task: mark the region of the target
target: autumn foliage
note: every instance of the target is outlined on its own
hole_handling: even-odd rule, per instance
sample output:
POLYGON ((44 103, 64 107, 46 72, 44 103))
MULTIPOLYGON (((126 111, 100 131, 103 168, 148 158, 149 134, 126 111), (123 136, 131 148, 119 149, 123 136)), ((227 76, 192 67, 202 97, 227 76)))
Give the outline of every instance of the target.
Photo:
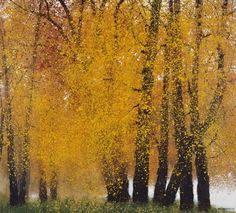
POLYGON ((9 195, 11 205, 24 204, 34 194, 38 194, 41 201, 66 197, 83 198, 107 197, 109 202, 125 202, 131 199, 135 202, 148 202, 148 184, 156 185, 154 202, 167 206, 174 202, 177 189, 181 189, 181 209, 191 209, 193 205, 192 180, 198 178, 198 192, 199 208, 206 210, 210 208, 209 185, 209 178, 231 175, 236 177, 235 138, 234 130, 235 122, 235 62, 236 27, 235 16, 235 3, 227 0, 217 1, 155 0, 149 1, 117 0, 81 0, 77 1, 69 0, 7 0, 1 1, 0 16, 0 125, 0 178, 9 181, 9 189, 5 190, 9 195), (129 194, 129 182, 133 178, 134 194, 129 194))

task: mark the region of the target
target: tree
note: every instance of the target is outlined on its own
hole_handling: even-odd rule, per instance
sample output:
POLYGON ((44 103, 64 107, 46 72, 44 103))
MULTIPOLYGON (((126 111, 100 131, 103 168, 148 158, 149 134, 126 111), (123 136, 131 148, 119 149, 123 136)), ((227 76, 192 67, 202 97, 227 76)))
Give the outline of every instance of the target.
MULTIPOLYGON (((40 28, 41 16, 40 17, 38 14, 34 32, 35 30, 34 41, 32 47, 33 48, 32 53, 32 59, 31 63, 29 67, 31 76, 30 77, 29 93, 28 100, 28 105, 26 109, 25 125, 24 134, 23 148, 22 153, 22 158, 23 164, 22 173, 19 182, 20 187, 19 188, 19 201, 21 204, 25 204, 26 200, 28 197, 29 188, 30 176, 30 158, 29 154, 30 148, 30 137, 29 133, 30 129, 30 120, 32 112, 32 105, 33 93, 35 82, 35 73, 34 75, 37 56, 37 50, 40 32, 40 28)), ((39 13, 41 12, 42 6, 42 1, 40 1, 39 4, 39 13)))
POLYGON ((195 159, 196 175, 198 182, 198 203, 200 211, 210 209, 209 178, 215 174, 227 174, 235 176, 233 172, 235 160, 232 156, 235 152, 233 132, 235 117, 235 103, 230 96, 235 92, 234 84, 235 76, 234 64, 235 28, 235 18, 230 18, 234 12, 233 5, 223 0, 223 7, 220 2, 198 0, 194 2, 175 0, 171 0, 161 9, 162 2, 158 0, 151 1, 95 0, 88 1, 80 0, 36 0, 32 1, 8 0, 1 10, 2 23, 1 27, 0 56, 1 75, 0 120, 0 148, 1 164, 9 168, 10 192, 11 205, 24 204, 29 196, 37 191, 41 202, 72 196, 76 199, 84 197, 107 196, 107 202, 125 202, 129 200, 129 179, 134 175, 133 202, 148 202, 148 182, 153 182, 153 177, 157 174, 155 192, 153 201, 165 206, 172 205, 175 199, 176 193, 180 189, 180 208, 187 211, 193 207, 193 194, 192 179, 195 174, 192 168, 192 160, 195 159), (174 168, 172 172, 168 183, 168 168, 174 168), (158 171, 154 173, 157 159, 159 164, 158 171), (229 81, 229 90, 225 89, 229 81), (8 155, 8 162, 4 159, 8 155), (228 72, 229 67, 233 72, 228 72))
POLYGON ((171 69, 173 85, 172 88, 172 96, 173 116, 175 135, 175 141, 177 149, 178 160, 175 169, 172 174, 170 181, 166 190, 166 202, 167 204, 171 203, 175 199, 175 195, 179 186, 180 186, 180 209, 191 209, 193 206, 193 195, 191 181, 189 183, 188 174, 192 169, 191 161, 192 153, 190 139, 187 132, 185 120, 185 116, 183 98, 183 93, 182 78, 183 74, 182 55, 182 44, 183 44, 181 36, 180 19, 180 1, 174 1, 172 5, 171 14, 172 12, 171 29, 171 55, 171 69))
MULTIPOLYGON (((129 183, 128 178, 128 168, 126 160, 124 159, 124 155, 122 151, 120 146, 122 138, 120 137, 119 133, 115 136, 110 139, 113 140, 118 144, 114 144, 111 151, 111 155, 107 156, 103 155, 102 164, 103 174, 107 190, 107 198, 108 202, 125 202, 129 201, 130 197, 128 190, 129 183)), ((114 90, 114 85, 116 80, 114 70, 115 65, 117 62, 115 55, 118 50, 119 52, 119 44, 118 29, 119 25, 118 21, 120 9, 121 6, 124 2, 124 0, 120 0, 117 4, 113 15, 115 28, 114 37, 114 48, 110 62, 107 63, 111 65, 106 67, 107 71, 105 78, 108 79, 105 81, 107 92, 107 105, 108 103, 107 110, 108 116, 111 116, 114 112, 113 113, 114 95, 115 97, 114 90)), ((100 12, 102 12, 103 8, 100 8, 100 12)), ((105 3, 103 4, 105 8, 105 3)))
MULTIPOLYGON (((212 100, 209 108, 209 112, 205 121, 201 123, 200 119, 199 104, 199 85, 198 87, 200 56, 200 46, 203 38, 202 25, 202 13, 203 1, 196 1, 195 6, 196 15, 195 16, 195 29, 196 33, 194 53, 192 75, 191 85, 189 87, 190 101, 191 128, 191 132, 194 137, 194 143, 196 155, 196 159, 195 161, 198 183, 197 190, 198 188, 198 204, 200 210, 208 210, 210 207, 210 196, 209 187, 210 185, 209 180, 207 160, 206 147, 203 142, 203 138, 206 132, 215 120, 216 115, 222 102, 223 96, 225 89, 226 82, 225 78, 224 63, 224 54, 222 49, 219 43, 217 48, 218 60, 218 70, 219 72, 217 86, 212 100)), ((225 17, 227 10, 227 6, 228 2, 224 1, 222 8, 223 10, 222 17, 225 17)))
MULTIPOLYGON (((169 88, 170 68, 169 66, 170 56, 169 52, 171 47, 170 46, 169 35, 167 39, 166 38, 166 43, 164 47, 164 57, 165 65, 163 75, 163 84, 162 95, 161 116, 160 141, 158 144, 158 151, 159 155, 158 159, 159 163, 159 167, 157 173, 157 178, 155 186, 154 196, 153 201, 163 205, 164 199, 166 186, 167 182, 168 170, 168 154, 169 132, 169 98, 170 100, 169 88)), ((167 27, 171 27, 169 23, 167 27)), ((170 1, 170 7, 172 2, 173 1, 170 1)))
POLYGON ((148 202, 148 190, 149 168, 149 146, 150 135, 152 123, 152 100, 153 78, 153 66, 156 58, 157 52, 156 45, 157 47, 157 37, 159 25, 160 18, 161 0, 154 0, 151 4, 151 13, 150 22, 147 39, 146 48, 144 52, 145 56, 145 60, 144 65, 142 71, 143 78, 141 91, 142 93, 141 100, 138 107, 137 124, 137 135, 135 143, 135 169, 133 187, 133 202, 148 202))
POLYGON ((8 170, 10 193, 10 205, 17 205, 18 203, 18 189, 17 172, 15 154, 15 142, 13 125, 12 116, 12 107, 11 98, 12 98, 10 93, 11 89, 10 78, 10 71, 12 71, 9 66, 7 60, 6 50, 5 37, 4 22, 2 18, 1 19, 1 38, 0 38, 2 53, 2 68, 4 73, 5 79, 4 83, 5 97, 5 105, 4 103, 5 109, 5 120, 7 139, 9 143, 8 148, 8 170))

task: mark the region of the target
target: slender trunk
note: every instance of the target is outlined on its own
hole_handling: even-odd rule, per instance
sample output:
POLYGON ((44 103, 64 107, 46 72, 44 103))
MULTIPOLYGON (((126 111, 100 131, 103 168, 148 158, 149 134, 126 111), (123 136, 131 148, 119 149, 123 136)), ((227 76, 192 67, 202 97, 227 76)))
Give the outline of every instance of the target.
MULTIPOLYGON (((197 171, 198 183, 198 193, 199 209, 207 211, 210 207, 210 195, 209 190, 210 182, 209 184, 208 166, 207 161, 206 148, 203 142, 203 137, 199 137, 199 139, 196 144, 196 159, 195 163, 197 171)), ((226 85, 226 81, 224 67, 224 51, 221 45, 219 44, 217 49, 218 55, 218 68, 219 74, 218 78, 217 87, 215 91, 215 93, 210 105, 210 109, 207 117, 205 121, 202 125, 200 129, 201 133, 199 134, 203 135, 214 121, 215 121, 215 117, 223 99, 223 94, 225 90, 226 85)), ((224 5, 227 9, 227 0, 225 0, 223 8, 224 8, 224 5)))
POLYGON ((203 0, 196 0, 195 5, 195 32, 196 36, 195 37, 194 54, 193 63, 192 76, 192 80, 190 90, 190 103, 191 129, 191 133, 193 136, 196 155, 195 163, 198 182, 197 189, 199 210, 209 210, 210 206, 209 179, 207 167, 207 160, 205 148, 201 134, 200 125, 199 106, 199 102, 198 98, 199 94, 198 82, 199 76, 200 51, 202 39, 202 20, 203 0))
MULTIPOLYGON (((198 201, 199 210, 202 210, 207 211, 210 207, 210 195, 209 191, 210 185, 208 171, 208 165, 207 161, 206 148, 203 142, 203 141, 202 137, 200 137, 196 144, 196 159, 195 163, 196 167, 198 182, 197 190, 198 194, 198 201)), ((225 89, 225 85, 226 83, 225 78, 224 63, 224 51, 221 45, 219 44, 217 49, 218 57, 218 68, 219 74, 217 86, 215 95, 211 104, 211 108, 215 110, 213 111, 215 112, 209 113, 209 117, 206 121, 210 120, 209 124, 202 130, 201 134, 203 135, 204 131, 206 131, 214 120, 214 118, 215 114, 219 107, 222 101, 223 97, 223 93, 225 89)), ((226 11, 228 2, 229 1, 225 0, 222 9, 223 7, 223 17, 226 13, 226 11)))
POLYGON ((50 196, 51 200, 57 200, 58 196, 58 179, 57 174, 54 170, 53 172, 52 175, 50 182, 50 196))
MULTIPOLYGON (((164 200, 165 191, 166 187, 168 171, 168 152, 169 130, 169 90, 168 92, 169 86, 169 68, 170 67, 166 66, 164 71, 163 84, 162 106, 161 117, 161 133, 160 131, 161 137, 159 145, 158 143, 159 161, 159 167, 157 173, 157 178, 155 188, 153 201, 162 204, 164 200)), ((165 45, 165 61, 168 62, 169 58, 167 47, 165 45)))
MULTIPOLYGON (((32 105, 33 93, 35 77, 34 72, 35 72, 35 68, 37 53, 37 49, 39 38, 40 25, 41 17, 39 16, 38 15, 34 34, 33 50, 32 53, 32 60, 30 66, 30 75, 31 73, 29 89, 28 104, 26 111, 24 137, 22 155, 22 163, 23 161, 22 169, 22 173, 20 177, 19 184, 20 182, 19 193, 19 201, 21 204, 25 204, 26 200, 28 197, 29 188, 30 180, 30 158, 29 154, 30 146, 30 137, 29 133, 30 129, 30 119, 32 112, 32 105)), ((42 1, 40 1, 39 10, 40 12, 42 5, 42 1)))
MULTIPOLYGON (((176 141, 178 157, 182 163, 180 169, 180 175, 181 179, 180 186, 180 210, 188 210, 193 208, 193 195, 192 172, 192 153, 191 144, 192 140, 188 136, 185 123, 185 116, 183 102, 183 89, 181 77, 183 74, 182 58, 181 54, 182 50, 181 45, 177 45, 176 49, 173 49, 173 57, 178 57, 173 60, 173 92, 172 94, 173 98, 172 102, 173 106, 173 114, 175 134, 175 141, 176 141)), ((176 35, 176 40, 173 42, 180 42, 181 38, 180 35, 179 16, 179 12, 175 11, 174 20, 173 24, 175 25, 176 29, 174 29, 174 38, 176 35)), ((180 8, 180 1, 175 1, 175 7, 180 8)))
MULTIPOLYGON (((219 42, 217 50, 218 58, 218 69, 219 73, 217 85, 213 99, 211 103, 209 113, 205 122, 202 126, 199 126, 199 114, 197 118, 198 120, 194 122, 194 113, 196 114, 198 106, 198 102, 194 101, 195 100, 199 101, 195 97, 198 91, 197 83, 192 84, 191 94, 193 102, 192 105, 194 105, 195 109, 192 114, 192 122, 194 126, 198 125, 198 129, 196 129, 195 134, 199 136, 195 138, 196 154, 196 158, 195 162, 198 181, 197 189, 198 195, 198 204, 199 210, 208 211, 211 206, 210 201, 210 184, 209 180, 207 159, 206 148, 203 141, 203 136, 211 124, 215 121, 215 116, 221 104, 226 84, 224 68, 224 50, 219 42)), ((196 2, 196 10, 197 14, 196 25, 197 32, 196 41, 196 45, 195 64, 195 72, 193 72, 193 79, 196 83, 198 79, 199 53, 199 48, 201 40, 201 13, 202 1, 198 0, 196 2)), ((222 11, 222 19, 220 25, 220 33, 223 38, 225 27, 225 19, 227 12, 228 0, 223 0, 222 11)))
POLYGON ((161 0, 152 0, 151 21, 149 29, 149 33, 145 52, 146 60, 142 72, 143 77, 142 88, 142 94, 141 101, 138 108, 137 123, 137 135, 135 143, 135 169, 133 187, 133 202, 148 202, 148 190, 149 168, 149 144, 151 127, 152 111, 152 105, 151 98, 152 100, 153 78, 153 68, 156 57, 157 52, 156 48, 157 44, 157 37, 159 25, 159 21, 161 4, 161 0))
MULTIPOLYGON (((198 85, 199 63, 199 54, 202 37, 202 28, 201 30, 202 22, 202 8, 203 4, 202 0, 196 0, 195 5, 195 28, 196 34, 194 50, 193 66, 192 73, 192 77, 191 92, 190 101, 191 123, 191 135, 192 133, 194 139, 193 143, 196 144, 196 137, 198 137, 199 131, 198 132, 199 125, 199 121, 198 100, 198 85)), ((183 188, 182 192, 180 193, 180 197, 183 202, 180 203, 181 208, 186 208, 184 203, 188 203, 193 206, 193 195, 192 166, 192 162, 189 162, 187 166, 187 170, 184 178, 180 188, 183 188), (186 193, 186 196, 183 196, 183 193, 186 193)))
MULTIPOLYGON (((173 205, 174 202, 176 197, 176 194, 180 186, 183 179, 184 171, 183 169, 190 160, 188 157, 190 155, 184 156, 186 155, 182 152, 187 152, 183 150, 185 149, 181 149, 179 153, 180 154, 178 158, 178 160, 171 175, 170 180, 166 189, 164 202, 163 203, 164 206, 168 206, 173 205)), ((187 145, 187 141, 186 139, 186 143, 187 145)))
MULTIPOLYGON (((27 198, 28 200, 29 189, 30 179, 29 168, 26 168, 29 166, 24 162, 23 162, 24 166, 23 164, 23 170, 18 181, 19 185, 19 204, 23 205, 24 203, 25 205, 27 198)), ((25 160, 27 159, 22 160, 24 161, 25 160)))
POLYGON ((9 183, 10 191, 9 189, 10 197, 10 205, 14 205, 13 206, 18 204, 18 192, 17 173, 15 157, 14 135, 13 126, 12 128, 11 119, 11 109, 10 107, 7 111, 6 127, 7 129, 7 138, 9 142, 8 149, 8 167, 9 183))
POLYGON ((206 148, 203 144, 203 142, 201 142, 201 146, 199 143, 196 152, 196 157, 195 161, 197 177, 198 181, 197 189, 198 199, 198 207, 200 211, 207 211, 209 210, 211 206, 210 201, 210 187, 208 171, 207 157, 206 152, 206 148))
POLYGON ((191 140, 188 136, 185 124, 185 116, 183 102, 183 92, 181 76, 183 75, 182 56, 182 51, 179 15, 180 15, 180 0, 177 1, 174 1, 174 6, 173 29, 173 42, 179 44, 179 45, 172 49, 173 57, 172 55, 173 65, 173 71, 172 69, 173 77, 173 90, 172 97, 173 95, 172 101, 173 107, 173 114, 175 134, 175 139, 177 147, 178 153, 178 158, 180 158, 181 165, 180 170, 180 180, 181 178, 180 187, 180 210, 188 210, 193 208, 193 195, 192 174, 191 176, 192 170, 192 159, 191 140))
POLYGON ((192 161, 190 158, 189 161, 186 162, 186 168, 183 172, 183 178, 180 185, 180 208, 181 210, 192 209, 194 204, 193 200, 194 200, 193 188, 192 171, 192 161))
MULTIPOLYGON (((188 165, 191 160, 192 155, 191 154, 191 150, 188 148, 190 147, 192 142, 191 138, 185 138, 183 144, 184 142, 184 146, 181 147, 178 152, 178 160, 171 175, 165 194, 165 198, 163 204, 163 205, 168 206, 173 205, 174 201, 175 201, 177 192, 182 182, 185 177, 187 170, 188 172, 186 165, 188 165)), ((186 194, 182 195, 182 201, 181 209, 183 210, 192 207, 192 199, 189 201, 186 195, 188 194, 187 193, 191 195, 191 190, 186 192, 186 194)))
MULTIPOLYGON (((161 154, 159 154, 159 167, 157 173, 157 178, 155 186, 154 196, 153 201, 158 203, 161 204, 163 203, 164 199, 165 192, 167 180, 168 170, 168 165, 167 154, 164 153, 166 153, 165 150, 160 150, 159 148, 159 153, 164 152, 161 154)), ((164 147, 163 149, 165 149, 164 147)))
POLYGON ((46 182, 44 173, 42 169, 40 169, 40 173, 39 186, 39 198, 41 203, 46 202, 48 200, 47 191, 47 182, 46 182))
POLYGON ((14 132, 12 118, 12 108, 10 91, 9 68, 7 64, 7 57, 5 53, 5 47, 4 34, 5 36, 4 25, 3 20, 1 20, 1 29, 0 36, 1 36, 0 40, 2 52, 2 66, 5 77, 5 83, 4 87, 5 91, 5 120, 7 136, 7 139, 9 143, 7 151, 8 152, 7 156, 8 164, 9 187, 10 199, 10 205, 17 205, 18 203, 17 173, 15 155, 15 145, 14 132))
MULTIPOLYGON (((195 35, 194 54, 193 61, 192 78, 191 87, 189 87, 190 101, 190 109, 191 125, 190 123, 191 134, 193 135, 196 154, 196 158, 195 162, 198 181, 198 188, 202 186, 201 185, 202 181, 199 180, 199 167, 197 164, 200 159, 198 157, 198 153, 197 149, 198 149, 199 142, 202 143, 202 140, 199 140, 200 134, 201 134, 199 130, 200 126, 199 104, 199 89, 198 85, 199 75, 200 53, 200 48, 202 40, 202 18, 203 4, 203 0, 196 0, 195 3, 195 35)), ((209 187, 202 190, 208 190, 208 195, 209 193, 209 187)), ((198 202, 199 200, 199 190, 198 192, 198 202)), ((201 156, 205 158, 207 157, 205 156, 201 156)), ((197 203, 200 205, 200 202, 197 203)))
MULTIPOLYGON (((142 132, 148 127, 145 127, 146 123, 150 123, 150 119, 149 117, 147 121, 147 118, 143 116, 146 115, 141 111, 143 110, 139 110, 138 115, 138 119, 140 120, 138 124, 138 133, 136 141, 135 159, 136 161, 134 178, 133 185, 133 201, 136 202, 147 202, 148 200, 148 189, 149 169, 149 140, 147 136, 143 137, 144 133, 142 132)), ((148 112, 149 110, 149 114, 148 116, 150 117, 150 111, 151 109, 149 107, 148 112)))
POLYGON ((169 38, 171 43, 173 44, 170 52, 171 54, 170 66, 172 73, 173 88, 172 95, 173 115, 175 134, 175 140, 177 148, 178 160, 170 179, 170 181, 167 187, 165 196, 164 205, 168 206, 173 204, 175 200, 176 194, 179 187, 181 196, 180 205, 180 210, 188 210, 193 208, 193 189, 191 181, 192 163, 192 151, 191 147, 192 139, 188 136, 185 124, 185 116, 183 102, 183 95, 182 82, 181 78, 183 74, 182 57, 182 51, 180 27, 179 19, 180 11, 180 1, 176 0, 169 5, 171 5, 170 10, 171 15, 170 28, 169 38))

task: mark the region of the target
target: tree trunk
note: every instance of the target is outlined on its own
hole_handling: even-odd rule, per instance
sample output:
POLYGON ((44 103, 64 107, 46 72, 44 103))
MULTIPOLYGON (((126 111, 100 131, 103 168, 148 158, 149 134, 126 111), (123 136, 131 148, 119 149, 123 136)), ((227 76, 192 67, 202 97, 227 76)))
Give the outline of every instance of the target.
MULTIPOLYGON (((192 154, 191 153, 191 149, 188 148, 191 147, 191 138, 188 138, 183 140, 185 141, 183 142, 184 146, 180 148, 179 147, 178 156, 178 160, 175 166, 173 171, 169 182, 165 193, 165 196, 163 204, 164 206, 168 206, 173 205, 174 201, 175 201, 177 192, 188 171, 187 166, 191 161, 192 154)), ((189 201, 187 196, 192 194, 191 193, 192 188, 188 191, 183 191, 182 189, 182 193, 184 192, 186 193, 181 195, 181 210, 186 210, 192 207, 193 203, 191 197, 191 196, 190 197, 189 201)), ((188 189, 190 188, 185 187, 188 189)))
POLYGON ((154 196, 153 201, 157 203, 162 204, 164 201, 165 192, 167 180, 168 170, 168 163, 167 158, 164 162, 165 155, 163 158, 162 156, 160 160, 159 158, 159 167, 157 173, 157 178, 155 186, 154 196))
MULTIPOLYGON (((29 133, 30 129, 30 118, 32 111, 32 105, 33 93, 35 77, 34 76, 37 53, 37 50, 39 38, 40 25, 41 17, 42 16, 38 15, 36 25, 35 27, 34 38, 32 56, 32 60, 30 66, 30 73, 31 71, 29 90, 28 105, 26 109, 25 126, 24 133, 24 137, 22 155, 22 161, 23 163, 22 172, 19 183, 20 183, 19 192, 19 200, 20 204, 25 204, 28 197, 30 180, 30 158, 29 154, 30 144, 30 137, 29 133)), ((39 6, 39 12, 41 11, 42 3, 42 1, 40 1, 39 6)))
MULTIPOLYGON (((148 139, 144 140, 139 140, 137 139, 136 143, 136 147, 135 158, 136 159, 135 172, 133 183, 133 201, 135 202, 139 202, 143 203, 148 201, 148 189, 149 169, 149 152, 148 139)), ((137 138, 142 138, 142 133, 139 133, 137 138)))
POLYGON ((211 206, 210 201, 210 194, 209 190, 210 186, 209 180, 208 169, 207 160, 206 149, 202 141, 200 145, 199 143, 196 150, 196 157, 195 161, 197 177, 198 181, 197 189, 198 199, 198 207, 200 211, 207 211, 209 210, 211 206))
POLYGON ((24 204, 25 204, 27 199, 28 199, 29 190, 30 178, 29 171, 24 169, 23 170, 23 171, 18 182, 19 184, 19 204, 23 205, 24 204))
POLYGON ((128 190, 129 183, 127 177, 126 178, 124 177, 123 179, 119 180, 119 183, 115 183, 113 180, 113 183, 108 185, 109 184, 106 184, 107 192, 107 201, 113 203, 128 202, 130 198, 128 190))
MULTIPOLYGON (((158 143, 159 159, 159 167, 157 173, 157 178, 155 188, 153 201, 162 204, 164 200, 165 191, 166 187, 168 171, 168 152, 169 130, 169 90, 168 92, 169 86, 169 68, 170 67, 166 66, 164 71, 163 84, 162 108, 161 115, 161 133, 160 131, 161 137, 159 145, 158 143)), ((169 58, 167 47, 165 45, 165 61, 168 62, 169 58)))
MULTIPOLYGON (((195 72, 193 72, 193 81, 191 91, 191 96, 193 108, 192 117, 193 134, 194 132, 195 134, 196 159, 195 162, 198 181, 197 189, 198 197, 198 206, 200 211, 207 211, 211 208, 210 199, 210 185, 208 171, 207 159, 206 148, 203 142, 203 136, 212 123, 215 121, 215 116, 221 104, 225 87, 226 82, 225 78, 224 65, 224 52, 222 47, 219 42, 217 50, 218 58, 218 69, 219 73, 217 85, 214 96, 212 100, 210 105, 210 109, 207 117, 205 121, 202 126, 199 125, 200 121, 199 122, 198 103, 198 99, 196 99, 198 92, 197 79, 198 81, 199 57, 199 48, 200 46, 202 33, 201 28, 202 4, 202 0, 196 0, 196 30, 197 34, 196 39, 196 46, 194 62, 195 72), (198 117, 193 115, 197 113, 198 117)), ((228 0, 223 0, 222 11, 222 19, 220 25, 220 34, 222 38, 224 33, 227 11, 228 0)))
MULTIPOLYGON (((128 192, 129 183, 127 171, 127 164, 122 162, 120 166, 118 168, 118 177, 116 179, 117 183, 116 190, 115 202, 128 202, 130 198, 129 191, 128 192)), ((117 160, 117 163, 119 163, 119 160, 117 160)))
POLYGON ((111 155, 107 156, 103 156, 102 161, 102 173, 104 180, 107 192, 107 201, 110 202, 116 203, 129 201, 130 197, 128 190, 129 183, 128 178, 128 168, 127 163, 123 160, 124 156, 122 152, 121 151, 121 147, 116 145, 118 144, 119 139, 116 140, 117 143, 113 146, 111 151, 111 155))
MULTIPOLYGON (((192 74, 192 78, 191 87, 189 84, 190 104, 190 112, 191 122, 190 127, 191 133, 193 137, 193 144, 196 148, 196 140, 199 136, 200 117, 199 114, 198 85, 199 71, 200 49, 200 47, 202 39, 202 13, 203 1, 201 0, 196 0, 195 3, 195 41, 194 50, 193 63, 192 74)), ((192 188, 193 184, 192 182, 192 164, 188 166, 191 167, 191 170, 187 173, 186 182, 187 185, 192 188)), ((192 196, 190 197, 193 198, 192 194, 188 196, 192 196)))
MULTIPOLYGON (((203 140, 201 136, 198 141, 196 143, 196 159, 195 163, 196 167, 198 182, 197 190, 198 194, 198 204, 199 210, 203 210, 205 211, 209 210, 210 206, 210 194, 209 190, 210 186, 209 180, 208 169, 207 161, 206 148, 203 142, 203 140)), ((210 112, 208 116, 209 119, 206 119, 205 123, 209 122, 204 128, 201 133, 204 134, 204 131, 206 131, 214 120, 214 118, 215 114, 219 107, 222 101, 223 97, 223 93, 225 89, 225 84, 224 63, 224 52, 220 44, 219 44, 217 49, 218 55, 218 69, 220 73, 218 80, 216 92, 212 102, 211 103, 211 108, 210 112)), ((223 7, 222 5, 223 10, 222 15, 224 17, 226 13, 228 2, 227 0, 224 0, 223 7)), ((222 28, 224 25, 224 23, 222 23, 222 28)))
POLYGON ((183 210, 192 209, 194 205, 193 198, 194 200, 193 189, 192 172, 192 163, 191 158, 186 164, 186 170, 183 171, 183 177, 180 186, 180 209, 183 210))
MULTIPOLYGON (((128 177, 128 165, 124 159, 124 155, 122 151, 122 138, 118 135, 109 139, 108 143, 115 143, 111 147, 110 154, 107 156, 103 156, 101 161, 102 165, 102 174, 104 179, 105 185, 107 192, 107 201, 113 203, 128 202, 130 199, 128 188, 129 184, 128 177)), ((107 117, 111 117, 114 115, 113 108, 115 95, 114 91, 115 91, 116 78, 115 72, 116 66, 118 62, 116 55, 119 50, 118 33, 118 29, 119 25, 118 21, 118 17, 120 10, 121 5, 123 4, 124 0, 119 0, 116 5, 115 10, 113 15, 115 27, 114 36, 114 49, 112 50, 112 54, 111 61, 107 62, 106 73, 106 79, 110 79, 106 81, 107 97, 106 109, 107 117)), ((99 39, 102 32, 100 24, 102 23, 102 19, 106 3, 104 2, 100 8, 98 20, 97 30, 97 38, 99 39)), ((107 50, 105 48, 106 45, 101 45, 99 41, 98 41, 104 54, 107 54, 107 50)), ((117 133, 119 134, 119 129, 117 133)))
POLYGON ((47 183, 45 179, 43 170, 40 170, 40 174, 39 185, 39 198, 41 203, 46 202, 48 200, 47 191, 47 183))
POLYGON ((50 182, 50 196, 51 200, 57 200, 58 194, 58 179, 57 175, 55 171, 53 171, 52 176, 50 182))
POLYGON ((13 206, 18 204, 18 189, 17 176, 17 172, 15 158, 14 139, 14 133, 13 128, 11 122, 11 107, 8 111, 8 119, 10 119, 6 122, 7 130, 7 137, 9 142, 8 149, 8 167, 9 183, 10 191, 9 189, 10 197, 10 205, 12 205, 13 206))
POLYGON ((180 209, 183 210, 188 210, 193 208, 193 190, 191 181, 191 172, 192 168, 191 164, 192 152, 191 143, 192 145, 192 139, 188 135, 186 128, 185 121, 185 115, 183 101, 182 77, 183 73, 182 58, 182 49, 181 32, 179 20, 180 10, 180 0, 170 1, 170 15, 168 35, 167 41, 170 42, 170 57, 169 64, 172 75, 173 86, 172 89, 173 120, 174 121, 175 141, 177 149, 178 159, 177 164, 176 164, 171 176, 170 181, 167 187, 165 195, 164 204, 166 206, 172 205, 174 203, 179 186, 180 188, 180 204, 181 202, 180 209))
POLYGON ((152 105, 151 101, 152 97, 153 81, 153 68, 156 57, 157 52, 156 48, 157 44, 157 38, 159 23, 160 10, 161 4, 161 0, 153 0, 151 7, 151 20, 150 24, 148 37, 145 54, 146 58, 143 70, 142 71, 143 78, 142 87, 142 94, 141 101, 138 108, 137 123, 137 135, 135 143, 135 169, 133 185, 133 201, 142 203, 148 201, 148 190, 149 168, 149 144, 151 128, 152 110, 152 105))
POLYGON ((112 155, 111 159, 103 158, 102 163, 103 176, 104 178, 105 184, 107 191, 107 201, 110 202, 114 203, 125 202, 129 201, 130 197, 128 190, 129 183, 128 179, 127 170, 127 164, 121 160, 122 156, 122 155, 119 148, 117 148, 112 155))
POLYGON ((1 22, 0 43, 2 51, 2 67, 5 77, 5 86, 5 103, 6 101, 5 108, 5 120, 7 136, 7 139, 9 143, 7 151, 8 151, 7 157, 8 165, 9 186, 10 200, 10 205, 17 205, 18 203, 18 192, 17 173, 15 157, 15 143, 13 126, 12 119, 12 108, 10 90, 9 69, 8 65, 7 64, 7 55, 6 55, 4 36, 5 36, 4 25, 3 20, 0 20, 1 22))

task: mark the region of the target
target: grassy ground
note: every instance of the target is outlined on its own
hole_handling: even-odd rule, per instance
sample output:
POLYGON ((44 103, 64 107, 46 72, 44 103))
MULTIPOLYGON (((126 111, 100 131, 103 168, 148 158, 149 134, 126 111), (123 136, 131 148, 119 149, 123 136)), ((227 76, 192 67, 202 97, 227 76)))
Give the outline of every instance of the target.
MULTIPOLYGON (((5 202, 0 202, 0 213, 75 213, 73 212, 80 213, 137 213, 172 213, 179 212, 177 204, 172 207, 168 208, 162 208, 154 204, 150 203, 146 205, 138 205, 130 203, 126 204, 112 204, 95 201, 81 201, 77 202, 73 200, 68 199, 63 201, 48 202, 41 204, 38 202, 33 202, 23 206, 17 207, 11 207, 5 202)), ((226 212, 224 211, 215 209, 211 209, 209 213, 222 212, 226 212)), ((198 212, 195 208, 192 212, 198 212)))

